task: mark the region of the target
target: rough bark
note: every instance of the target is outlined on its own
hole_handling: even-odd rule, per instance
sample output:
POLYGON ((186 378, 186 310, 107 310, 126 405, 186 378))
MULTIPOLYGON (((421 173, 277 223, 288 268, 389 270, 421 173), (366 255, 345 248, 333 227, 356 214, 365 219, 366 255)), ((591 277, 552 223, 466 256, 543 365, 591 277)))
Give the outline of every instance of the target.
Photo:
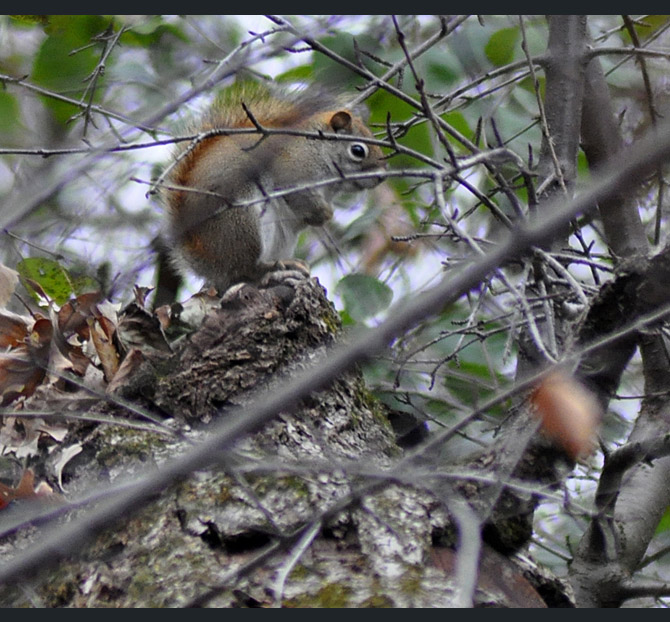
MULTIPOLYGON (((369 394, 359 372, 349 372, 324 391, 317 392, 255 434, 240 440, 233 451, 210 458, 215 465, 165 489, 147 506, 95 536, 82 553, 77 547, 37 577, 18 577, 0 592, 2 606, 130 607, 204 605, 226 607, 249 606, 447 606, 464 603, 458 578, 458 554, 453 550, 457 537, 445 503, 422 487, 384 478, 384 472, 401 456, 384 407, 369 394)), ((183 338, 173 358, 146 355, 152 371, 125 385, 125 398, 154 413, 170 413, 169 425, 181 435, 171 438, 114 424, 74 425, 60 446, 46 447, 32 466, 47 481, 56 479, 54 464, 62 449, 77 441, 85 450, 67 464, 62 477, 69 501, 93 488, 101 490, 158 467, 206 434, 208 423, 226 416, 231 407, 251 402, 261 386, 279 386, 285 378, 327 352, 327 347, 340 337, 339 319, 318 283, 307 279, 260 290, 246 284, 209 309, 199 329, 183 338)), ((565 589, 527 562, 524 568, 485 545, 474 604, 504 606, 544 606, 544 602, 527 576, 551 598, 562 599, 565 589)), ((41 531, 20 525, 0 545, 5 562, 27 545, 40 546, 41 531)), ((88 413, 126 418, 129 412, 115 401, 95 400, 88 413)), ((60 519, 66 523, 85 510, 72 511, 60 519)), ((31 508, 19 505, 13 514, 19 518, 31 508)))
MULTIPOLYGON (((578 605, 591 607, 618 606, 632 594, 630 578, 637 569, 665 509, 670 501, 670 489, 667 484, 670 462, 667 458, 655 459, 651 456, 627 465, 617 472, 616 485, 611 484, 609 477, 601 481, 600 488, 614 488, 603 493, 610 498, 600 509, 604 515, 593 520, 583 537, 570 570, 578 605)), ((668 248, 649 260, 647 255, 651 250, 633 194, 636 186, 632 185, 618 194, 599 202, 599 212, 608 245, 619 266, 617 278, 603 289, 593 305, 580 335, 580 342, 584 343, 615 332, 642 315, 663 307, 667 302, 668 248)), ((660 438, 667 433, 667 407, 668 365, 666 337, 652 328, 641 333, 632 332, 593 351, 581 361, 579 373, 596 391, 605 407, 614 394, 627 364, 639 345, 644 364, 645 393, 653 397, 644 400, 627 446, 660 438)), ((624 143, 599 58, 592 58, 587 67, 582 124, 583 148, 591 168, 597 172, 621 154, 624 143)))

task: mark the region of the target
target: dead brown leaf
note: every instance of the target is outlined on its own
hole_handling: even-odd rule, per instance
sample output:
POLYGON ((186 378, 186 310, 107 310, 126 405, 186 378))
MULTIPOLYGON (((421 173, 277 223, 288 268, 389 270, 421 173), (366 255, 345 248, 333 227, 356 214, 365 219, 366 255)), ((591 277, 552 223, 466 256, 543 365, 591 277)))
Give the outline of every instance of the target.
POLYGON ((51 340, 53 335, 53 328, 51 322, 44 318, 40 318, 34 324, 31 331, 24 337, 23 342, 18 344, 8 352, 0 353, 0 396, 2 396, 2 406, 6 405, 21 396, 30 396, 44 379, 48 366, 51 340))
POLYGON ((0 347, 6 348, 9 347, 15 347, 24 342, 29 332, 29 326, 33 323, 33 318, 25 318, 21 316, 0 310, 0 347))
POLYGON ((110 320, 103 316, 99 315, 98 317, 88 319, 90 335, 103 368, 105 379, 108 382, 112 379, 118 370, 119 362, 119 355, 112 339, 115 328, 110 320))
POLYGON ((35 477, 33 471, 28 468, 23 473, 20 481, 17 486, 13 488, 4 484, 0 483, 0 511, 8 505, 14 500, 29 499, 48 497, 53 495, 53 491, 46 482, 42 482, 35 488, 35 477))
POLYGON ((575 460, 590 453, 594 446, 596 433, 601 417, 601 409, 595 397, 580 383, 572 377, 560 371, 555 371, 544 378, 531 396, 531 401, 542 422, 542 430, 565 450, 575 460))

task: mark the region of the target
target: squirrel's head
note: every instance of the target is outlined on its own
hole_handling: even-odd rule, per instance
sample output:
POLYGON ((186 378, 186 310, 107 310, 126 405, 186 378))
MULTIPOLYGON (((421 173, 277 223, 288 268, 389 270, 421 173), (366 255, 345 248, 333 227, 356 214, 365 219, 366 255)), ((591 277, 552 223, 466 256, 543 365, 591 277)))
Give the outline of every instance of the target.
POLYGON ((322 121, 327 128, 327 132, 336 134, 337 138, 324 141, 325 145, 329 143, 333 166, 335 173, 347 178, 344 189, 341 185, 337 190, 359 190, 376 186, 382 181, 382 177, 371 175, 376 172, 380 173, 385 171, 387 164, 380 146, 367 141, 374 141, 374 137, 359 116, 355 115, 345 108, 335 112, 329 111, 322 114, 322 121), (351 175, 366 174, 366 176, 352 178, 351 175))

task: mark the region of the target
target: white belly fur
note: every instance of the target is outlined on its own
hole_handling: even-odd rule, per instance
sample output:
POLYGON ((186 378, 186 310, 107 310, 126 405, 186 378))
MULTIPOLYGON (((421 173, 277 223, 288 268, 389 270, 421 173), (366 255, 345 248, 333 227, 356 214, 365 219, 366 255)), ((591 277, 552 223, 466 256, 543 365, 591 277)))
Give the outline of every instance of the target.
POLYGON ((280 199, 255 207, 258 215, 259 231, 262 247, 260 261, 265 262, 274 262, 279 260, 291 258, 295 250, 298 231, 302 228, 300 223, 284 201, 280 199))

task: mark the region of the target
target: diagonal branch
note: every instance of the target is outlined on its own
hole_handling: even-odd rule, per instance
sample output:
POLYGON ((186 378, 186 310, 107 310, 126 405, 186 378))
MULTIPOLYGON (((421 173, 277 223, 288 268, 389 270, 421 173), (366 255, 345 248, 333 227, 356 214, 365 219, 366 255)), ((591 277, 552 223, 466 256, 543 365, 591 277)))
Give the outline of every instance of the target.
POLYGON ((230 414, 213 432, 210 438, 198 446, 164 465, 162 469, 143 478, 121 495, 66 526, 44 536, 38 546, 27 549, 0 568, 0 582, 14 581, 77 551, 102 529, 138 511, 160 491, 193 471, 211 465, 220 453, 230 447, 240 438, 261 428, 281 411, 290 411, 301 398, 326 387, 353 365, 368 360, 415 324, 441 310, 475 287, 499 266, 527 251, 533 246, 547 243, 577 214, 588 212, 597 202, 610 197, 634 184, 660 162, 670 158, 670 125, 666 125, 661 132, 640 142, 624 161, 613 162, 603 177, 593 183, 590 189, 568 203, 561 200, 552 202, 543 221, 525 224, 501 241, 498 247, 454 275, 447 276, 439 285, 406 304, 394 308, 383 323, 352 338, 351 343, 332 352, 324 362, 298 375, 281 390, 261 395, 253 405, 230 414))

